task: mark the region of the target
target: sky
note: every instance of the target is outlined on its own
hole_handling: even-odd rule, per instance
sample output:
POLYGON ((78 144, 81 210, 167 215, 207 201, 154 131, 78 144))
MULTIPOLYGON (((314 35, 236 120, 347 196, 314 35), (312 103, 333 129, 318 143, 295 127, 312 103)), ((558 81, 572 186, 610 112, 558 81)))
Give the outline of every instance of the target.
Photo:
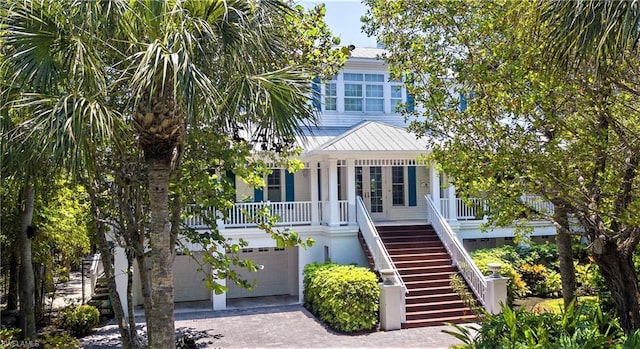
POLYGON ((375 38, 368 38, 361 30, 362 24, 359 18, 364 15, 367 7, 358 0, 303 0, 298 3, 307 8, 310 8, 320 3, 325 3, 326 9, 325 21, 332 30, 333 34, 341 38, 341 45, 348 45, 352 44, 359 47, 376 47, 376 42, 375 38))

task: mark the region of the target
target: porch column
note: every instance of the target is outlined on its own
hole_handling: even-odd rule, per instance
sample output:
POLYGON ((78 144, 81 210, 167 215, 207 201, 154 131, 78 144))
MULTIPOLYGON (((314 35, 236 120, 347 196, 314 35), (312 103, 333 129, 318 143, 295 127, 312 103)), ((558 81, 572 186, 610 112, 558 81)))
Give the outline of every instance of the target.
MULTIPOLYGON (((450 222, 457 221, 457 201, 455 193, 455 188, 453 185, 449 184, 448 183, 447 192, 448 201, 450 217, 448 217, 448 221, 450 222)), ((447 178, 447 182, 449 182, 449 178, 447 178)))
MULTIPOLYGON (((212 310, 222 310, 226 309, 227 291, 220 294, 216 294, 212 289, 211 294, 212 306, 212 310)), ((218 284, 222 286, 226 286, 226 278, 214 278, 213 281, 218 284)), ((216 244, 219 251, 225 251, 220 244, 216 244)), ((211 268, 211 276, 215 276, 214 272, 214 268, 211 268)), ((225 234, 225 231, 221 231, 222 234, 225 234)))
POLYGON ((320 193, 321 206, 322 208, 319 216, 321 224, 328 224, 330 220, 329 215, 330 208, 329 203, 329 172, 328 167, 329 165, 327 161, 322 161, 320 165, 320 172, 321 194, 320 193))
POLYGON ((337 159, 329 159, 329 165, 328 170, 329 174, 328 187, 329 191, 328 195, 329 207, 329 226, 339 226, 340 217, 339 216, 338 188, 337 167, 337 159))
POLYGON ((435 163, 431 163, 429 170, 430 176, 430 180, 429 187, 431 194, 432 199, 436 207, 445 218, 448 218, 442 210, 441 206, 440 189, 441 184, 440 181, 440 176, 437 170, 435 163))
POLYGON ((319 225, 319 213, 318 180, 318 166, 317 162, 311 162, 309 165, 309 181, 311 197, 311 225, 319 225))
POLYGON ((356 225, 356 199, 355 176, 355 159, 347 160, 347 168, 346 185, 348 204, 348 219, 349 225, 356 225))

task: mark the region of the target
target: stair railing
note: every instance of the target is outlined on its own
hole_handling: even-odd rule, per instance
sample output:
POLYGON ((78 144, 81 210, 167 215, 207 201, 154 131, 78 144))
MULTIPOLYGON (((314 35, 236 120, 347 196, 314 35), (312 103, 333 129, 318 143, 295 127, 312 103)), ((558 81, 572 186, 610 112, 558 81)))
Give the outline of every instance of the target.
POLYGON ((430 195, 425 197, 429 221, 451 257, 454 265, 457 266, 460 272, 474 293, 481 304, 485 307, 487 284, 486 278, 475 264, 463 246, 457 238, 446 220, 437 209, 430 195))
POLYGON ((98 277, 104 272, 100 253, 95 253, 91 258, 91 264, 89 269, 90 279, 90 294, 92 294, 95 289, 97 282, 98 277))
POLYGON ((405 294, 407 294, 408 290, 397 269, 383 243, 361 197, 357 196, 357 220, 360 229, 368 248, 372 255, 374 262, 374 267, 376 271, 384 270, 385 269, 393 271, 395 282, 401 286, 405 294))

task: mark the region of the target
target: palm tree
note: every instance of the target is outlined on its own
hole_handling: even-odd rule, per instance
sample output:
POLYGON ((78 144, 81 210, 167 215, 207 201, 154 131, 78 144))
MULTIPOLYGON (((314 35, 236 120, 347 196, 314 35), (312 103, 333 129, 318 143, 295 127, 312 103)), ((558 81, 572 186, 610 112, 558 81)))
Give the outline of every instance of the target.
POLYGON ((11 108, 30 108, 35 111, 26 123, 30 126, 29 136, 40 140, 41 147, 49 149, 60 162, 77 168, 91 163, 86 154, 99 140, 134 134, 143 153, 148 172, 149 200, 151 213, 149 235, 152 298, 151 309, 145 309, 150 348, 169 348, 175 346, 172 267, 175 237, 170 234, 169 207, 169 179, 179 163, 182 146, 189 136, 189 128, 204 124, 219 126, 221 132, 232 133, 243 127, 258 140, 268 143, 285 141, 301 131, 301 126, 315 120, 307 99, 309 75, 304 67, 291 65, 288 59, 292 41, 287 36, 287 24, 291 9, 279 1, 212 0, 162 2, 149 0, 96 2, 39 0, 31 2, 3 3, 7 16, 3 49, 5 56, 3 68, 12 84, 23 89, 22 98, 11 103, 11 108))
POLYGON ((548 31, 548 46, 546 51, 552 63, 564 68, 571 67, 576 67, 581 63, 589 62, 599 69, 619 60, 631 49, 636 49, 640 38, 640 3, 636 0, 609 1, 593 0, 569 1, 551 1, 541 1, 541 18, 548 31))

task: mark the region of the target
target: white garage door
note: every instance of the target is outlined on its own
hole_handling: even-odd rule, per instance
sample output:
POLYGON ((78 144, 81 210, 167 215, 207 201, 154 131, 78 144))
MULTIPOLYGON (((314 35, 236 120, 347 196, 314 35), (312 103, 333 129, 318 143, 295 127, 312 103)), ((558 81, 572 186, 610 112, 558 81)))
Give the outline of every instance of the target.
POLYGON ((207 290, 204 281, 205 275, 203 271, 199 270, 200 266, 194 259, 195 258, 201 262, 202 260, 201 253, 194 252, 194 256, 176 255, 174 262, 174 294, 175 302, 198 301, 211 299, 211 291, 207 290))
POLYGON ((240 258, 252 260, 257 265, 263 265, 262 269, 254 273, 238 267, 233 267, 242 277, 250 282, 258 281, 252 292, 235 285, 232 281, 227 280, 227 288, 228 286, 227 298, 236 298, 265 296, 289 294, 289 256, 290 250, 274 248, 245 248, 239 253, 240 258))

